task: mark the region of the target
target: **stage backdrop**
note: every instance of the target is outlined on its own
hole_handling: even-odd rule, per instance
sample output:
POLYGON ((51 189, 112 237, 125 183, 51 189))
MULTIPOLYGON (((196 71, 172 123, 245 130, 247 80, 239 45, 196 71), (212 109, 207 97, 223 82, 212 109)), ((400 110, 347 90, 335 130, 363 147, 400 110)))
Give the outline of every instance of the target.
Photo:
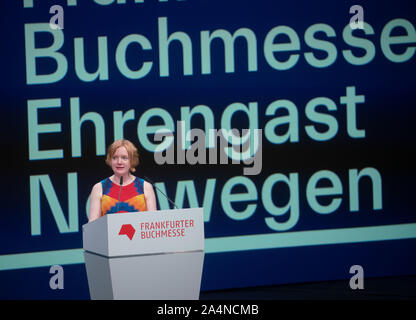
MULTIPOLYGON (((150 179, 180 207, 204 207, 206 250, 201 290, 341 279, 349 282, 359 264, 367 277, 414 274, 416 269, 416 219, 414 205, 414 142, 416 47, 416 12, 413 1, 354 1, 86 0, 1 0, 1 115, 2 153, 0 259, 0 298, 53 299, 89 299, 89 294, 82 252, 82 225, 88 222, 88 200, 92 185, 113 173, 104 161, 107 145, 124 136, 139 148, 140 160, 136 176, 150 179), (65 288, 52 290, 55 272, 51 265, 63 266, 65 288), (181 135, 191 129, 195 137, 181 135)), ((159 209, 173 208, 164 196, 157 191, 159 209)))

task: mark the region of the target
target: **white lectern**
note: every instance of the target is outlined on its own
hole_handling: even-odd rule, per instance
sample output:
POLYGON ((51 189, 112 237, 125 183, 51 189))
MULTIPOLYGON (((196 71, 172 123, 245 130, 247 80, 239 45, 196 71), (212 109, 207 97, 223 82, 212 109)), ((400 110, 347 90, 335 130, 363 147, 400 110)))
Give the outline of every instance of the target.
POLYGON ((165 300, 194 300, 199 298, 204 256, 204 224, 202 208, 190 208, 192 209, 163 210, 150 212, 122 213, 106 215, 83 226, 83 247, 89 287, 91 299, 122 299, 165 300))

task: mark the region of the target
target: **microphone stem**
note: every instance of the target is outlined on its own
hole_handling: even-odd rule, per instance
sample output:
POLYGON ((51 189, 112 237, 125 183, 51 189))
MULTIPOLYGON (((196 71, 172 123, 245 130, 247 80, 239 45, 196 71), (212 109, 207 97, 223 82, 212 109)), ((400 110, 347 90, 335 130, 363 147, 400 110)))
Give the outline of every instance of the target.
POLYGON ((119 183, 120 183, 119 195, 117 204, 116 213, 118 213, 120 201, 121 196, 121 192, 123 181, 123 176, 121 176, 120 179, 119 183))

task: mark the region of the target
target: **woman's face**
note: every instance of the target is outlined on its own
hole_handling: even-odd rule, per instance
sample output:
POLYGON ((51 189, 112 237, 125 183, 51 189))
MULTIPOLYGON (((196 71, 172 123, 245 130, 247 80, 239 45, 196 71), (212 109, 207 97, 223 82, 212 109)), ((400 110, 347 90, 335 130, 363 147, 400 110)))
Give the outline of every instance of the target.
POLYGON ((120 146, 122 147, 117 148, 114 154, 113 155, 111 162, 111 166, 113 171, 115 175, 122 176, 128 174, 130 170, 130 162, 127 150, 124 146, 120 146))

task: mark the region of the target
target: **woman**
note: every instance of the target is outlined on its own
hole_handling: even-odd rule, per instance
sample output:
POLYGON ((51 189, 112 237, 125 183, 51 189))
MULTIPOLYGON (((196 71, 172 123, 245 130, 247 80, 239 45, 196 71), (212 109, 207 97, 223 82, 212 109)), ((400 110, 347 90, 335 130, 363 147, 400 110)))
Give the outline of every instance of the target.
POLYGON ((106 214, 122 212, 152 211, 157 210, 155 194, 151 184, 137 177, 132 174, 139 162, 137 149, 130 141, 123 139, 114 142, 109 146, 107 151, 106 162, 112 169, 114 174, 110 177, 103 180, 93 186, 90 198, 89 218, 89 222, 93 221, 106 214), (120 179, 123 179, 120 193, 120 179), (121 196, 119 202, 119 194, 121 196))

